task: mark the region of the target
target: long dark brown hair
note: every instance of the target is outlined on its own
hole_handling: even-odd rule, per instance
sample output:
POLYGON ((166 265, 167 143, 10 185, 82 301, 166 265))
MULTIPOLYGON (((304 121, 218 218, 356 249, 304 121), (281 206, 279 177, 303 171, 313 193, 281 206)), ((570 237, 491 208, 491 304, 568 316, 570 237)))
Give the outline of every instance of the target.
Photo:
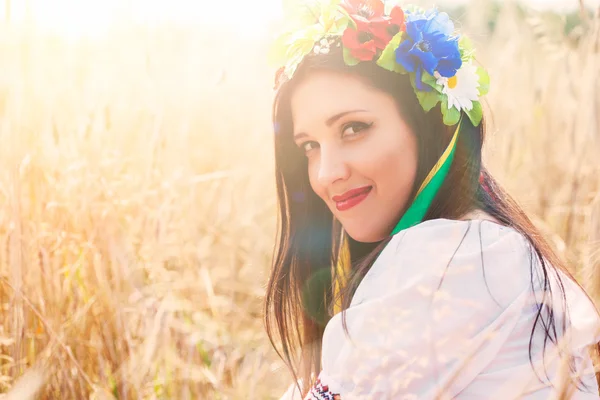
MULTIPOLYGON (((306 56, 293 78, 279 88, 273 105, 273 118, 275 133, 276 180, 279 209, 278 235, 265 301, 265 324, 271 342, 296 379, 302 378, 304 394, 308 390, 321 369, 321 341, 325 326, 329 320, 334 299, 332 287, 332 271, 337 262, 343 231, 327 206, 312 190, 309 183, 306 157, 292 139, 293 125, 290 98, 295 86, 316 69, 335 71, 353 76, 393 97, 400 113, 415 133, 418 145, 417 174, 409 203, 413 200, 419 186, 449 143, 454 127, 444 126, 439 106, 426 114, 418 101, 407 75, 387 71, 371 62, 364 62, 351 67, 345 65, 339 49, 332 49, 331 54, 306 56)), ((557 269, 569 274, 565 266, 520 207, 500 186, 482 165, 482 148, 485 135, 484 121, 477 128, 464 116, 454 160, 447 177, 424 219, 458 219, 470 211, 481 210, 524 235, 531 245, 533 255, 542 266, 541 282, 544 293, 551 297, 550 276, 557 269)), ((351 279, 342 294, 342 309, 348 308, 354 291, 381 251, 392 237, 377 243, 360 243, 348 237, 352 268, 351 279)), ((556 323, 553 309, 539 306, 530 340, 530 359, 534 334, 538 328, 544 332, 544 349, 548 341, 556 343, 566 328, 565 322, 556 323)))

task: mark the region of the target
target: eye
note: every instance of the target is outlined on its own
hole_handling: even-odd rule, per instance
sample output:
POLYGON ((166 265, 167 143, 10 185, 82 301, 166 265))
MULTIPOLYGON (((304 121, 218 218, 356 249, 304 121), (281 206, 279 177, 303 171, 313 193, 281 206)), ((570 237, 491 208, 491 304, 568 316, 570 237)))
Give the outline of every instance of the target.
POLYGON ((305 154, 307 154, 312 150, 318 147, 318 143, 314 141, 307 141, 303 143, 298 146, 303 150, 304 150, 305 154))
POLYGON ((345 124, 342 128, 342 132, 343 136, 354 136, 361 132, 361 131, 365 130, 369 128, 373 125, 373 123, 367 124, 368 123, 358 122, 352 122, 345 124))

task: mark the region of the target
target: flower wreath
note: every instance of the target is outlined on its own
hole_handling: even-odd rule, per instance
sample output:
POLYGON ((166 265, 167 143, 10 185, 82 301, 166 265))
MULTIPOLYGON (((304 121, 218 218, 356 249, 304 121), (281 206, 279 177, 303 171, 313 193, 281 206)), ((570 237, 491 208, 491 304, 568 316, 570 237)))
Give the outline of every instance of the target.
POLYGON ((286 15, 290 29, 276 39, 271 52, 271 60, 278 66, 283 66, 278 70, 275 87, 292 78, 298 66, 307 55, 329 53, 331 46, 342 47, 345 65, 353 66, 363 62, 373 62, 387 70, 409 75, 411 83, 421 106, 427 113, 440 102, 444 125, 453 126, 458 124, 463 110, 475 127, 481 123, 483 110, 479 99, 489 91, 489 76, 484 69, 474 64, 474 50, 468 38, 455 32, 455 26, 447 14, 436 9, 425 10, 415 6, 408 6, 404 8, 392 1, 376 0, 298 0, 286 2, 286 15))

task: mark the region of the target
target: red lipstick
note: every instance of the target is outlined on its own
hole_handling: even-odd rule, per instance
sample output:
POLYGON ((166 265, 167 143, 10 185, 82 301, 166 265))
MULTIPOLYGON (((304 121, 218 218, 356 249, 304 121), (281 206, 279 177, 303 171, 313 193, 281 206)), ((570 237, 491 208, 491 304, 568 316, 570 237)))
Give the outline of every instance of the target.
POLYGON ((363 201, 369 194, 372 189, 372 185, 350 190, 338 196, 333 196, 332 199, 336 204, 336 208, 340 211, 344 211, 349 209, 357 205, 363 201))

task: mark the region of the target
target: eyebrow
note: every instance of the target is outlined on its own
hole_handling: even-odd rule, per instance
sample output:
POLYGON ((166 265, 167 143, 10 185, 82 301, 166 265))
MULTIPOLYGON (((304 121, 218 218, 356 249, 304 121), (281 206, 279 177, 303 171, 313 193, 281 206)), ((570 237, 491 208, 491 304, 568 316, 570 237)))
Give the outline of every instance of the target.
MULTIPOLYGON (((363 112, 367 112, 367 110, 361 109, 354 109, 356 110, 351 110, 338 113, 334 115, 327 119, 325 123, 329 127, 335 123, 337 121, 345 116, 349 114, 363 112)), ((295 140, 308 136, 306 133, 301 132, 294 135, 294 140, 295 140)))

